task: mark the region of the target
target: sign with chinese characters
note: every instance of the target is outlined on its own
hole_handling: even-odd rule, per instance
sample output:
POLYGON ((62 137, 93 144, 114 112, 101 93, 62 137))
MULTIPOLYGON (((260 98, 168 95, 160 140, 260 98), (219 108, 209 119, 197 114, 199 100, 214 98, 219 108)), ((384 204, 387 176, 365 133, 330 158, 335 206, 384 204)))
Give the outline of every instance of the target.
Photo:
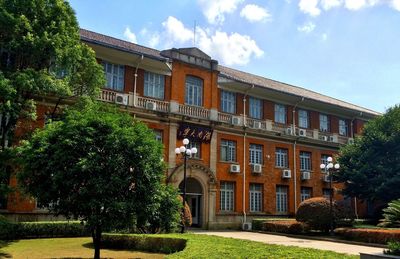
POLYGON ((178 129, 177 136, 178 139, 182 139, 187 138, 192 141, 204 143, 210 143, 212 136, 213 131, 211 128, 194 125, 188 124, 181 124, 178 129))

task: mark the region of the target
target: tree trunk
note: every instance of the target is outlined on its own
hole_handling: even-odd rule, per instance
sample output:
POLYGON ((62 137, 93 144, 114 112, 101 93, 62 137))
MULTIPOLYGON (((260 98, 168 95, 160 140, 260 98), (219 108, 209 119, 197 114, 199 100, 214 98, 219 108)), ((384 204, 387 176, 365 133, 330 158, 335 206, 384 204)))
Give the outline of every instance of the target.
POLYGON ((100 253, 101 237, 102 233, 101 228, 100 226, 96 226, 92 232, 92 237, 95 251, 94 252, 94 259, 100 259, 100 253))

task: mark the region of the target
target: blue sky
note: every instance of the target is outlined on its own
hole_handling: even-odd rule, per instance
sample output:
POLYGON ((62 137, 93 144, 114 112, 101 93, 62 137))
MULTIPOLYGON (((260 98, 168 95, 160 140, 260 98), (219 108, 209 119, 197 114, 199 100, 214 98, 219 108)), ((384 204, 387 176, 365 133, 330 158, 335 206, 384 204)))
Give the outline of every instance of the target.
POLYGON ((80 27, 161 50, 173 47, 198 47, 222 64, 227 66, 312 90, 383 113, 388 108, 400 103, 400 0, 216 0, 158 0, 131 0, 68 0, 76 12, 80 27), (196 26, 195 44, 193 39, 195 22, 196 26))

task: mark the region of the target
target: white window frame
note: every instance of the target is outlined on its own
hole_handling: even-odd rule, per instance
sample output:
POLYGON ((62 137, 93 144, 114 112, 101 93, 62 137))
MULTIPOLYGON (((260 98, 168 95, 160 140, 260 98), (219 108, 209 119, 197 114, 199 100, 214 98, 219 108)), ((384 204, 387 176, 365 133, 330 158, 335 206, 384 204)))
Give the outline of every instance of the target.
POLYGON ((281 168, 288 168, 288 149, 282 148, 276 148, 275 153, 275 166, 281 168))
POLYGON ((221 161, 230 162, 235 162, 236 160, 236 141, 231 140, 221 139, 220 146, 220 157, 221 161))
POLYGON ((193 76, 186 76, 185 85, 185 104, 189 105, 202 107, 203 105, 203 80, 200 78, 193 76))
POLYGON ((106 80, 106 84, 105 88, 107 88, 118 91, 124 91, 124 79, 125 69, 124 65, 115 64, 105 61, 104 60, 103 64, 106 80))
POLYGON ((228 91, 222 90, 221 91, 221 111, 227 113, 235 114, 236 112, 236 93, 228 91))
POLYGON ((311 152, 300 151, 300 171, 311 171, 312 167, 312 162, 311 158, 312 156, 311 152))
POLYGON ((249 198, 250 208, 250 212, 261 212, 262 210, 262 192, 263 186, 262 184, 254 183, 250 183, 249 190, 249 198))
POLYGON ((160 74, 159 74, 146 71, 144 73, 144 96, 163 100, 164 99, 165 89, 165 76, 160 74))
POLYGON ((287 115, 286 106, 282 104, 275 104, 274 109, 275 114, 275 118, 274 119, 276 123, 286 124, 286 117, 287 115))
MULTIPOLYGON (((331 157, 331 155, 323 154, 321 154, 321 157, 320 164, 324 164, 326 165, 328 161, 327 162, 328 157, 331 157)), ((325 170, 321 169, 322 172, 325 173, 325 170)))
POLYGON ((300 194, 301 202, 302 202, 306 200, 311 198, 312 196, 312 188, 310 187, 301 187, 301 196, 300 194))
POLYGON ((257 144, 250 144, 249 150, 250 152, 250 157, 249 155, 250 160, 250 164, 262 164, 263 162, 263 145, 257 144))
POLYGON ((262 120, 263 112, 262 114, 263 103, 262 99, 257 98, 250 96, 249 99, 249 117, 262 120))
POLYGON ((221 182, 220 185, 220 209, 221 211, 232 212, 234 211, 234 202, 235 186, 233 182, 221 182))
POLYGON ((276 210, 277 214, 284 214, 288 213, 288 187, 286 186, 276 186, 276 210))
POLYGON ((339 135, 344 136, 348 136, 348 125, 346 120, 344 119, 339 119, 339 135))
POLYGON ((153 131, 155 135, 155 139, 161 143, 163 143, 163 131, 158 129, 153 129, 153 131))
POLYGON ((329 119, 328 115, 324 114, 319 114, 319 130, 322 132, 329 132, 330 130, 330 126, 329 119))
POLYGON ((188 149, 190 149, 194 147, 197 148, 197 153, 195 154, 191 154, 191 158, 200 159, 201 159, 201 143, 196 141, 190 141, 188 145, 187 146, 188 149))
POLYGON ((301 128, 305 128, 305 129, 309 128, 309 112, 305 110, 301 109, 299 109, 298 112, 298 121, 299 125, 297 125, 301 128))

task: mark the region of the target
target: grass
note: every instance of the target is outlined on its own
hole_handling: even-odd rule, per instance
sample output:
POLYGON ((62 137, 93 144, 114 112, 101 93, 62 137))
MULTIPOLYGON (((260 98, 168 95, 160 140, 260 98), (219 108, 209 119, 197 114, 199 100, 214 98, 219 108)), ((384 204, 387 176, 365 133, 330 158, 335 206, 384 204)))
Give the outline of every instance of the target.
MULTIPOLYGON (((187 246, 183 251, 168 255, 142 253, 127 251, 101 250, 101 256, 111 258, 165 258, 171 259, 178 258, 333 258, 337 259, 342 258, 359 258, 356 256, 341 254, 329 251, 303 248, 292 246, 271 245, 262 243, 244 240, 203 235, 189 234, 174 234, 156 235, 162 237, 166 237, 183 238, 187 240, 187 246)), ((21 240, 9 243, 8 245, 0 249, 0 257, 5 254, 17 258, 53 258, 57 255, 57 258, 90 258, 94 255, 90 245, 91 238, 55 238, 53 239, 41 239, 21 240)))

